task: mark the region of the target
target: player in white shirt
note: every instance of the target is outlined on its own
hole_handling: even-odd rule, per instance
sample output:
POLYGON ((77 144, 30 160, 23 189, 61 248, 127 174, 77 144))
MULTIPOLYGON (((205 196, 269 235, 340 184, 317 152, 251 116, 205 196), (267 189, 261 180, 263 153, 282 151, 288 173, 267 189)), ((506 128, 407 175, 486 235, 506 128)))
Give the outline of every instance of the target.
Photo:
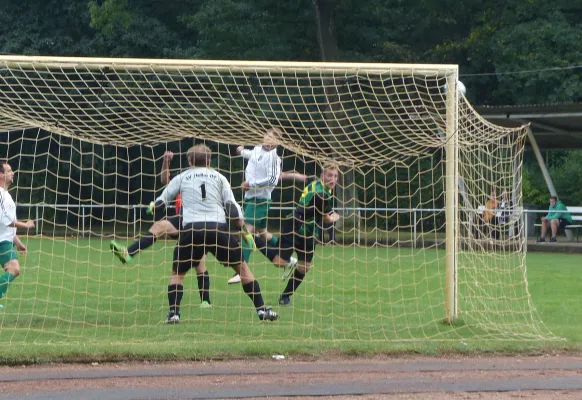
MULTIPOLYGON (((0 276, 0 300, 4 297, 8 288, 11 283, 20 273, 20 266, 16 249, 26 256, 26 247, 16 234, 16 228, 27 229, 34 228, 34 221, 28 220, 25 222, 18 221, 16 217, 16 206, 8 190, 14 179, 14 173, 10 165, 5 161, 0 161, 0 264, 5 272, 0 276)), ((0 305, 1 310, 4 305, 0 305)))
MULTIPOLYGON (((268 213, 272 201, 271 196, 281 176, 281 159, 277 153, 277 145, 283 132, 278 128, 271 128, 265 133, 263 144, 256 146, 251 150, 239 146, 236 151, 239 155, 248 160, 245 172, 245 181, 241 184, 244 192, 244 218, 246 230, 252 234, 258 234, 267 246, 276 247, 279 240, 267 230, 268 213)), ((247 242, 243 242, 243 255, 245 262, 249 262, 253 249, 247 242)), ((291 260, 284 268, 288 271, 292 269, 297 261, 293 256, 291 260)), ((232 284, 239 283, 242 279, 236 274, 227 283, 232 284)), ((266 256, 266 245, 258 248, 266 256)))
POLYGON ((243 289, 252 300, 260 320, 276 320, 279 316, 264 304, 259 285, 242 256, 240 244, 229 231, 227 217, 237 219, 238 228, 243 227, 242 213, 227 179, 217 171, 209 167, 211 160, 211 151, 206 145, 197 145, 188 150, 188 157, 191 168, 172 179, 155 203, 156 208, 171 203, 180 192, 183 206, 183 225, 179 235, 178 244, 174 250, 173 269, 168 288, 168 297, 170 309, 167 323, 178 323, 180 319, 180 305, 183 293, 183 282, 186 274, 192 268, 196 268, 208 251, 223 265, 232 267, 241 277, 243 289))

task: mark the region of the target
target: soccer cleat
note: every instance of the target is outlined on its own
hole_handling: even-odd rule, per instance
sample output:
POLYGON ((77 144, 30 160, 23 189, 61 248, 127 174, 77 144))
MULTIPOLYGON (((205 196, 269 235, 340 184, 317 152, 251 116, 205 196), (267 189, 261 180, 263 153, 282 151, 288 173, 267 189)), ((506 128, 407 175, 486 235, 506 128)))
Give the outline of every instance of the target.
POLYGON ((180 321, 180 312, 176 313, 172 311, 170 311, 168 315, 168 317, 166 321, 167 324, 178 324, 180 321))
POLYGON ((298 261, 297 258, 291 256, 290 259, 289 263, 287 263, 284 267, 284 272, 282 276, 282 280, 285 280, 289 278, 292 274, 295 268, 298 261))
POLYGON ((279 316, 276 312, 272 311, 271 307, 266 307, 263 311, 263 309, 257 311, 258 316, 261 321, 266 321, 264 320, 272 321, 277 320, 279 316))
POLYGON ((114 239, 110 243, 110 248, 118 259, 124 264, 131 261, 132 259, 128 252, 127 247, 118 245, 114 239))
POLYGON ((555 243, 557 242, 557 238, 555 237, 551 237, 550 240, 550 242, 555 243))
POLYGON ((202 301, 201 305, 200 303, 200 308, 203 309, 207 309, 212 308, 212 305, 207 301, 202 301))
POLYGON ((233 277, 228 280, 228 284, 236 284, 241 282, 241 278, 239 274, 235 274, 233 277))
POLYGON ((279 304, 285 306, 290 305, 291 302, 290 297, 289 295, 285 295, 281 294, 279 298, 279 304))

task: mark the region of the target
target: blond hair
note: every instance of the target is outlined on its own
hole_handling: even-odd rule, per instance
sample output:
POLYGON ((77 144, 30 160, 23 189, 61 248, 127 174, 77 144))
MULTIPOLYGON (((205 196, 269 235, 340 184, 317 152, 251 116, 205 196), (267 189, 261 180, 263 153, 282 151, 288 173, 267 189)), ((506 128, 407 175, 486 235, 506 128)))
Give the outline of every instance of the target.
POLYGON ((203 167, 207 167, 210 163, 212 155, 211 149, 207 146, 203 144, 199 144, 190 148, 187 152, 187 156, 190 166, 203 167))
POLYGON ((322 169, 322 173, 328 170, 335 170, 339 172, 339 165, 336 163, 332 161, 327 161, 323 164, 322 169))

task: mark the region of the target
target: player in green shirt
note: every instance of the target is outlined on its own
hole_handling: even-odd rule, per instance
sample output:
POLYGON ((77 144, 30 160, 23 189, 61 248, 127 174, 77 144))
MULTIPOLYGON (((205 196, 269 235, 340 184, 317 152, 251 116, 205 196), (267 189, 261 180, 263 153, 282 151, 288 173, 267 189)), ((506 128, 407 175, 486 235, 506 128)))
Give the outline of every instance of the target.
POLYGON ((541 235, 537 242, 545 242, 546 234, 549 226, 551 229, 551 235, 550 242, 557 242, 556 237, 559 229, 563 229, 568 225, 572 224, 572 216, 567 211, 567 207, 562 202, 558 200, 556 196, 550 196, 550 205, 548 215, 542 218, 542 222, 541 235))
MULTIPOLYGON (((295 179, 303 181, 306 185, 297 207, 282 223, 278 249, 267 247, 266 256, 276 265, 281 267, 289 263, 292 254, 296 251, 298 260, 295 270, 290 270, 286 277, 291 276, 283 292, 279 298, 279 304, 284 305, 290 304, 290 298, 302 281, 310 268, 314 253, 318 231, 324 223, 334 223, 341 217, 332 209, 333 191, 337 183, 338 177, 338 166, 327 163, 318 179, 309 180, 307 176, 300 174, 286 174, 286 179, 294 175, 295 179)), ((258 247, 265 246, 260 237, 254 237, 258 247)))

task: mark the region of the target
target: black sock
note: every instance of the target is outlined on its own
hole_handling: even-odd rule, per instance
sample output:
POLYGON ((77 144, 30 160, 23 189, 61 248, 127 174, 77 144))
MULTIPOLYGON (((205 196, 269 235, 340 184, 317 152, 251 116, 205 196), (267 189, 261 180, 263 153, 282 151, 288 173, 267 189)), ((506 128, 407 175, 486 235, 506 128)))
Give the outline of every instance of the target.
POLYGON ((257 235, 254 237, 255 243, 260 252, 272 262, 275 257, 279 254, 279 248, 277 247, 269 247, 265 241, 261 236, 257 235))
POLYGON ((172 285, 168 285, 168 297, 170 309, 170 313, 179 313, 180 305, 182 299, 183 293, 183 285, 179 284, 174 284, 172 285))
POLYGON ((246 284, 242 285, 244 291, 251 299, 254 305, 257 310, 265 308, 260 288, 258 281, 255 280, 246 284))
POLYGON ((150 247, 154 244, 157 239, 151 232, 147 232, 147 233, 141 236, 140 239, 132 243, 128 248, 128 252, 130 256, 133 256, 139 252, 139 251, 144 250, 150 247))
POLYGON ((210 305, 210 297, 209 292, 210 284, 210 280, 208 271, 206 271, 201 275, 197 276, 199 292, 201 301, 205 301, 209 303, 210 305))
POLYGON ((290 278, 284 291, 282 295, 285 296, 291 296, 304 279, 305 275, 297 269, 295 269, 293 276, 290 278))

